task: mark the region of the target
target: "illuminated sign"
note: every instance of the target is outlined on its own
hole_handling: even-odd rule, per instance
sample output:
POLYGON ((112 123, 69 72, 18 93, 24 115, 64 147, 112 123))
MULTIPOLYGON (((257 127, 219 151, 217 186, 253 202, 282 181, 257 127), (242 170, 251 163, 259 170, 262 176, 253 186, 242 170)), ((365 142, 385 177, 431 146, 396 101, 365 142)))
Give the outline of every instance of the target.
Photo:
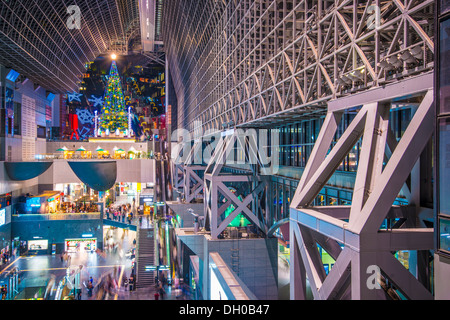
POLYGON ((6 222, 6 209, 0 209, 0 226, 4 225, 6 222))
POLYGON ((46 200, 49 202, 51 202, 58 199, 59 197, 59 195, 56 195, 46 200))
POLYGON ((28 243, 28 249, 31 250, 47 250, 48 248, 48 240, 30 240, 28 243))
POLYGON ((35 198, 30 198, 26 200, 27 207, 41 207, 41 201, 40 203, 41 199, 38 197, 33 197, 35 198))
POLYGON ((7 206, 11 205, 11 193, 6 193, 8 194, 4 194, 0 195, 0 208, 3 208, 7 206))

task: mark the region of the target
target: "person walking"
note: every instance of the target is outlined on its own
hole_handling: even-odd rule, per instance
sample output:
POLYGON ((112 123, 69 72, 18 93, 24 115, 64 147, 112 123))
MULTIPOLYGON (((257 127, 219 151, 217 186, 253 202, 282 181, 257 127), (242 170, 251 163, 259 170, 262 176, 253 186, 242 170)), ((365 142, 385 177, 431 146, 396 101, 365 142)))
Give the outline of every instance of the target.
POLYGON ((8 289, 7 290, 7 286, 6 284, 2 287, 1 292, 2 296, 2 300, 6 300, 5 299, 7 295, 8 289))
MULTIPOLYGON (((87 287, 88 293, 88 297, 91 298, 92 296, 93 287, 93 283, 90 281, 88 281, 87 287)), ((92 280, 92 277, 91 278, 92 280)))
POLYGON ((133 291, 135 288, 135 280, 133 274, 131 274, 129 282, 130 286, 130 291, 133 291))
POLYGON ((165 291, 162 283, 161 281, 159 284, 159 287, 158 291, 161 297, 161 299, 165 299, 164 298, 165 291))
POLYGON ((74 278, 75 286, 76 298, 77 300, 81 300, 82 292, 82 286, 81 279, 77 281, 74 278))
POLYGON ((129 279, 127 277, 125 272, 124 272, 122 280, 122 284, 124 288, 125 291, 129 290, 128 289, 129 279))

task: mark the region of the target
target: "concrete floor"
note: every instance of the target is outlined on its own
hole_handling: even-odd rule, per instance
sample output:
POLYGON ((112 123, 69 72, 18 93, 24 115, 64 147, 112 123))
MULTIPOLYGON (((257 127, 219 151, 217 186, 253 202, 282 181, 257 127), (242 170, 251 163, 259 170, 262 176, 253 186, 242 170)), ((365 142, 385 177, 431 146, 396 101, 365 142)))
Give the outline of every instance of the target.
MULTIPOLYGON (((118 280, 125 275, 129 276, 131 272, 131 260, 124 255, 133 245, 132 243, 136 236, 136 232, 119 229, 104 228, 104 236, 108 232, 113 236, 114 242, 119 243, 119 247, 116 253, 105 251, 105 255, 100 255, 95 252, 82 252, 70 253, 71 259, 71 265, 74 269, 82 265, 81 282, 87 283, 89 277, 93 277, 95 284, 102 275, 109 272, 114 274, 114 269, 118 280)), ((19 288, 19 292, 18 297, 24 299, 43 296, 41 287, 45 287, 53 274, 57 284, 66 275, 68 266, 67 262, 61 261, 61 254, 47 255, 25 256, 18 257, 5 268, 0 275, 0 281, 5 279, 6 272, 17 266, 20 271, 19 276, 20 281, 19 288)), ((83 290, 83 299, 88 299, 87 290, 83 290)))

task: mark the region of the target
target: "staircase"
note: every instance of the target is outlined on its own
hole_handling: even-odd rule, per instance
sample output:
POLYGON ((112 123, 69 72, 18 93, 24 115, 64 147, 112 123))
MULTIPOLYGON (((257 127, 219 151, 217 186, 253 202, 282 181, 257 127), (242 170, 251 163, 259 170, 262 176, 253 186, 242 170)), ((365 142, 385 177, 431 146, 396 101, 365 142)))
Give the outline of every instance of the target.
POLYGON ((237 232, 232 232, 231 240, 232 244, 230 249, 231 253, 231 267, 234 272, 239 276, 240 275, 240 271, 239 266, 240 268, 240 262, 239 258, 240 254, 239 245, 239 240, 237 230, 233 230, 237 232))
POLYGON ((136 288, 146 288, 155 285, 155 281, 156 271, 146 270, 145 266, 155 266, 155 242, 154 231, 153 227, 148 228, 144 228, 140 227, 138 231, 137 237, 138 239, 137 243, 136 262, 136 270, 137 274, 136 281, 136 288))

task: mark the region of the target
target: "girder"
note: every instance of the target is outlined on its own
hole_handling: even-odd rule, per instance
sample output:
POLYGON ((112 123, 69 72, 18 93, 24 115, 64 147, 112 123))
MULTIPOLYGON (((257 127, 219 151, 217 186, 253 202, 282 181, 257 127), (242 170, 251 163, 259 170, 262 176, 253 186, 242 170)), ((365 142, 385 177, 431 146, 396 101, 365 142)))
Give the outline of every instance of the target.
POLYGON ((203 130, 220 129, 224 123, 231 123, 235 126, 271 125, 280 118, 326 111, 328 101, 381 86, 432 70, 434 61, 433 24, 434 0, 383 1, 379 0, 360 1, 352 0, 337 1, 329 0, 258 0, 215 1, 167 0, 163 16, 163 35, 179 105, 178 125, 192 131, 195 122, 201 122, 203 130))

